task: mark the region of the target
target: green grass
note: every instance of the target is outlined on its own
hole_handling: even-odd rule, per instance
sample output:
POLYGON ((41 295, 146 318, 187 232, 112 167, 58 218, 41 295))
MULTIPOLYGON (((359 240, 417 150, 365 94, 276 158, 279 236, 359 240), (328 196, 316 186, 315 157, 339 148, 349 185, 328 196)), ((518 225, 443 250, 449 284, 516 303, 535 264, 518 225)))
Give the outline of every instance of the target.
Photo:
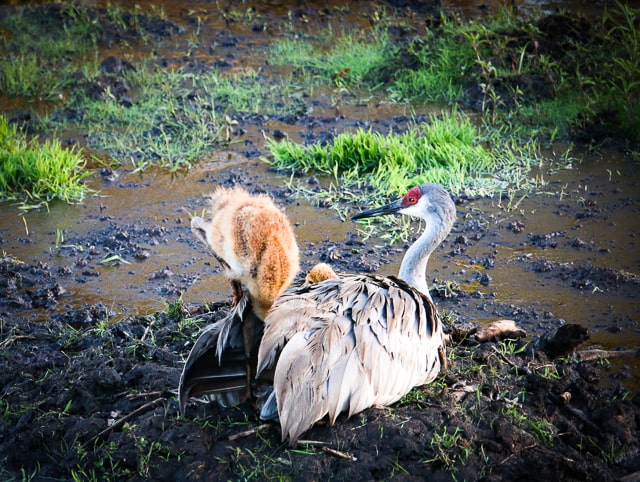
MULTIPOLYGON (((75 85, 78 72, 96 71, 100 48, 113 42, 113 38, 120 38, 123 43, 140 39, 146 42, 148 35, 142 17, 136 12, 132 13, 109 5, 105 8, 96 8, 73 4, 53 3, 21 7, 0 19, 0 91, 10 95, 36 97, 40 100, 65 100, 68 90, 75 85)), ((162 11, 153 6, 147 15, 151 19, 163 17, 162 11)))
POLYGON ((423 102, 440 102, 455 103, 461 98, 464 86, 465 76, 469 67, 473 61, 473 53, 462 41, 453 41, 458 35, 453 25, 447 22, 443 16, 444 22, 443 31, 428 30, 423 37, 414 38, 402 49, 397 52, 403 59, 396 59, 397 70, 388 77, 388 91, 391 98, 397 101, 404 102, 418 101, 423 102))
POLYGON ((552 52, 545 46, 547 35, 539 29, 539 18, 515 17, 511 11, 505 9, 488 23, 472 22, 459 22, 443 17, 441 27, 411 41, 402 53, 413 57, 412 68, 400 69, 388 88, 391 96, 398 101, 421 101, 444 100, 452 103, 461 101, 463 89, 479 89, 482 93, 479 108, 489 123, 507 127, 509 132, 527 137, 537 135, 553 138, 558 135, 566 136, 572 128, 602 122, 613 128, 622 129, 632 139, 640 142, 640 67, 637 60, 640 55, 640 34, 634 24, 640 12, 618 2, 604 17, 601 23, 578 25, 576 31, 568 30, 559 52, 552 52))
POLYGON ((528 417, 526 421, 526 426, 529 432, 541 443, 549 446, 553 446, 554 434, 554 426, 548 420, 536 417, 528 417))
POLYGON ((45 98, 52 98, 61 92, 67 81, 64 75, 61 77, 49 70, 43 71, 40 65, 37 57, 24 55, 11 55, 0 60, 0 90, 10 95, 23 95, 23 96, 40 94, 45 98))
POLYGON ((505 8, 485 21, 466 21, 442 15, 437 27, 407 39, 392 39, 383 25, 366 32, 353 33, 335 32, 329 28, 311 37, 297 37, 276 42, 269 52, 273 63, 290 66, 304 82, 323 82, 349 87, 382 88, 393 101, 418 103, 439 101, 454 105, 471 101, 474 108, 483 113, 486 123, 505 129, 505 135, 547 138, 566 137, 573 128, 598 123, 623 131, 631 139, 640 142, 640 66, 637 61, 640 56, 640 32, 636 25, 640 11, 618 2, 599 22, 581 23, 579 19, 560 26, 566 30, 557 50, 553 50, 540 23, 545 17, 519 14, 505 8))
POLYGON ((606 45, 613 45, 614 56, 609 49, 603 52, 602 67, 598 71, 602 78, 596 80, 595 88, 602 82, 606 82, 602 94, 596 97, 603 99, 599 102, 605 107, 609 106, 615 114, 615 120, 622 129, 632 134, 636 140, 640 142, 640 66, 638 62, 640 55, 640 30, 637 25, 640 14, 640 9, 634 9, 621 2, 616 2, 617 8, 612 10, 602 21, 606 30, 606 45))
POLYGON ((344 87, 365 86, 373 87, 378 82, 374 74, 384 68, 389 59, 389 53, 390 43, 385 30, 374 30, 370 33, 364 32, 347 32, 335 33, 330 28, 315 38, 308 38, 297 37, 292 40, 286 39, 275 42, 269 50, 269 57, 275 65, 285 65, 290 66, 297 70, 299 75, 305 82, 312 78, 316 82, 333 84, 344 87))
MULTIPOLYGON (((337 197, 370 182, 378 199, 400 193, 413 184, 429 181, 441 183, 453 193, 488 194, 526 186, 529 166, 540 159, 536 142, 566 136, 572 129, 601 122, 627 133, 629 138, 640 140, 640 34, 635 26, 639 11, 619 3, 589 27, 584 38, 569 30, 559 52, 549 52, 539 17, 517 16, 505 9, 487 21, 469 21, 443 16, 422 33, 397 37, 389 27, 401 22, 378 10, 370 29, 350 30, 327 27, 313 32, 313 36, 284 34, 263 52, 271 65, 285 67, 285 74, 274 79, 252 69, 224 73, 214 69, 195 73, 188 65, 161 67, 152 58, 136 60, 136 68, 123 74, 130 90, 124 95, 106 89, 102 95, 90 97, 87 86, 104 76, 97 65, 106 30, 112 27, 136 34, 132 38, 146 40, 140 17, 115 8, 98 10, 58 5, 17 8, 15 13, 0 20, 0 91, 32 100, 55 100, 61 109, 31 125, 53 134, 69 129, 86 133, 87 148, 107 154, 114 163, 142 169, 152 165, 177 170, 190 167, 211 151, 234 142, 235 123, 252 114, 273 116, 308 113, 305 95, 319 84, 349 89, 357 95, 376 89, 382 101, 421 103, 437 101, 454 106, 470 101, 468 92, 476 91, 471 108, 481 111, 481 122, 474 123, 456 111, 411 127, 404 135, 360 131, 340 134, 328 146, 266 141, 276 167, 325 173, 339 182, 337 197), (51 16, 34 15, 34 8, 49 8, 51 16), (62 109, 77 113, 73 122, 65 120, 62 109), (534 89, 526 83, 532 79, 543 88, 534 89)), ((174 48, 189 51, 198 38, 176 39, 174 48)), ((37 192, 33 195, 46 201, 49 195, 37 192)), ((16 197, 15 191, 6 191, 4 198, 16 197)))
MULTIPOLYGON (((300 182, 294 187, 305 196, 335 207, 342 219, 349 217, 343 204, 347 200, 375 205, 386 203, 389 198, 403 195, 412 186, 427 182, 439 183, 454 195, 482 196, 531 187, 539 181, 528 177, 531 165, 540 162, 541 156, 534 140, 525 145, 506 138, 498 131, 474 126, 469 118, 455 111, 439 116, 432 116, 429 122, 416 124, 402 134, 386 134, 360 129, 353 133, 346 132, 336 136, 331 144, 313 144, 305 146, 286 140, 278 142, 267 138, 267 146, 272 156, 265 160, 279 169, 308 172, 319 172, 333 179, 330 185, 319 191, 312 191, 300 182)), ((392 243, 398 240, 408 241, 413 225, 405 217, 386 217, 371 224, 366 222, 361 234, 366 238, 374 234, 392 243)))
POLYGON ((108 153, 116 164, 129 164, 141 169, 150 165, 158 165, 175 170, 189 165, 219 142, 221 125, 215 111, 212 99, 202 98, 196 95, 190 96, 186 83, 194 79, 181 71, 167 72, 151 67, 151 71, 139 70, 127 74, 126 78, 132 89, 137 89, 137 94, 130 105, 124 105, 119 98, 107 94, 98 99, 77 98, 74 105, 84 113, 79 125, 89 131, 87 143, 89 148, 108 153))
POLYGON ((421 461, 423 463, 429 463, 438 462, 443 465, 446 469, 454 473, 457 471, 457 464, 464 464, 466 460, 472 452, 472 446, 470 442, 464 438, 464 431, 457 427, 453 430, 448 430, 446 425, 441 432, 434 431, 430 444, 430 448, 433 453, 431 457, 421 461))
POLYGON ((442 16, 437 27, 408 39, 392 40, 384 28, 377 27, 368 32, 348 34, 327 29, 309 37, 297 37, 275 43, 270 53, 274 63, 289 66, 303 83, 321 82, 356 88, 381 89, 394 101, 415 103, 439 101, 455 106, 469 102, 481 113, 480 122, 473 124, 461 114, 447 114, 411 128, 404 134, 387 134, 361 130, 339 134, 328 144, 301 145, 291 142, 266 141, 275 167, 295 171, 323 173, 334 180, 322 194, 310 192, 300 185, 298 189, 312 197, 323 197, 332 201, 358 198, 363 186, 371 185, 373 193, 365 195, 367 201, 379 203, 389 196, 403 193, 409 186, 424 182, 437 182, 454 194, 486 195, 501 192, 514 193, 541 180, 528 179, 530 167, 543 159, 537 144, 567 137, 573 130, 600 123, 625 132, 628 139, 640 141, 640 68, 636 61, 640 54, 640 35, 635 27, 638 11, 618 3, 600 22, 584 24, 570 17, 556 16, 569 25, 558 50, 551 51, 546 31, 553 36, 554 28, 545 27, 546 16, 513 15, 507 8, 487 21, 468 21, 442 16), (345 55, 345 45, 351 44, 356 55, 345 55))
POLYGON ((454 112, 439 116, 432 116, 429 122, 415 125, 403 134, 390 133, 386 135, 368 130, 339 134, 330 145, 315 144, 304 146, 288 141, 278 142, 268 139, 267 145, 273 157, 268 162, 281 169, 321 172, 332 176, 348 189, 363 182, 372 185, 378 200, 406 191, 411 186, 426 182, 440 183, 456 195, 468 190, 477 193, 487 193, 502 189, 506 184, 524 182, 524 174, 536 149, 518 148, 500 143, 499 137, 484 137, 467 117, 454 112), (513 168, 509 172, 514 173, 520 169, 521 174, 512 179, 496 174, 501 171, 505 174, 507 166, 513 168), (496 144, 492 150, 488 145, 492 143, 496 144))
POLYGON ((183 68, 173 70, 161 68, 150 63, 124 75, 127 82, 136 94, 126 106, 120 98, 106 92, 100 99, 90 99, 81 92, 71 104, 83 115, 78 125, 89 130, 88 148, 105 152, 118 164, 129 164, 141 169, 153 164, 175 170, 189 167, 215 148, 233 141, 234 120, 230 116, 249 113, 284 114, 298 112, 305 109, 291 85, 285 82, 280 87, 267 81, 251 69, 228 76, 214 70, 196 75, 183 68))
POLYGON ((47 7, 54 15, 36 15, 31 7, 17 9, 15 13, 0 20, 0 27, 11 33, 0 36, 0 90, 10 95, 37 96, 44 100, 60 96, 65 88, 71 84, 73 76, 79 66, 88 62, 94 65, 97 52, 97 41, 100 34, 100 25, 92 20, 87 14, 86 10, 72 5, 62 6, 57 10, 53 7, 47 7))
POLYGON ((64 149, 58 140, 45 141, 41 146, 36 140, 29 141, 12 126, 4 116, 0 116, 0 199, 16 201, 20 201, 23 207, 45 204, 55 199, 71 202, 81 202, 87 192, 87 187, 81 182, 85 174, 83 170, 85 162, 80 150, 74 148, 64 149))

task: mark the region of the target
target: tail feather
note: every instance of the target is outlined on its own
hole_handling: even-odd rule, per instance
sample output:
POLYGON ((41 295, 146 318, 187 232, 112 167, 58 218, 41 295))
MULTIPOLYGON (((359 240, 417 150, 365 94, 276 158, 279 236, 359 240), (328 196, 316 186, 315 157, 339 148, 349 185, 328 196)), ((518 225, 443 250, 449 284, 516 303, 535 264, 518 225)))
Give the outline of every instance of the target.
MULTIPOLYGON (((179 407, 181 415, 185 413, 186 405, 190 397, 206 395, 211 395, 223 405, 227 406, 237 404, 242 394, 246 393, 249 376, 247 372, 248 362, 243 340, 243 320, 253 316, 248 298, 245 294, 238 304, 225 317, 203 329, 187 357, 181 376, 178 389, 179 395, 179 407)), ((256 333, 257 341, 262 333, 256 333)))

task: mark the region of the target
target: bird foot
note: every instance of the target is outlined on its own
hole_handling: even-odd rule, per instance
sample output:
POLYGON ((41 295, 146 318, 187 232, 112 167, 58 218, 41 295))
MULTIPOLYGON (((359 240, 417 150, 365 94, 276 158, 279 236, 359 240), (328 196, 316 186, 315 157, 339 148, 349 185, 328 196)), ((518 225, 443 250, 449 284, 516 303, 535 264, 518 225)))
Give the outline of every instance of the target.
POLYGON ((248 385, 245 391, 241 396, 239 399, 240 403, 243 403, 247 401, 251 401, 253 406, 254 404, 255 406, 255 402, 252 395, 252 391, 250 385, 248 385))
POLYGON ((439 360, 441 364, 441 369, 443 372, 447 370, 448 363, 447 362, 446 352, 444 346, 439 346, 438 351, 439 360))

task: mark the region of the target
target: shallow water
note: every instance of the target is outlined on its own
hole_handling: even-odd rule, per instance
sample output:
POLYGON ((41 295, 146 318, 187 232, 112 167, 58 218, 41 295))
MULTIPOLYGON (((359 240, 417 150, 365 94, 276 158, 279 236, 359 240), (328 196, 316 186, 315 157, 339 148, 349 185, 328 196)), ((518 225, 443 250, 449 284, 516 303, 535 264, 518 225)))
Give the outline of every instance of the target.
MULTIPOLYGON (((640 346, 637 320, 640 304, 639 299, 620 299, 610 294, 580 290, 551 280, 529 269, 529 264, 518 260, 524 256, 560 263, 588 261, 592 265, 640 273, 639 249, 640 220, 637 201, 640 197, 640 186, 633 172, 635 166, 618 153, 610 152, 601 160, 584 155, 581 162, 568 169, 545 173, 550 194, 529 194, 513 213, 504 210, 505 200, 480 199, 459 207, 459 221, 477 211, 493 213, 485 236, 468 246, 463 260, 449 255, 456 230, 432 258, 430 265, 431 277, 454 280, 464 285, 473 286, 472 273, 483 268, 468 268, 468 260, 495 254, 495 267, 484 270, 493 279, 484 291, 496 293, 496 301, 517 305, 534 304, 569 322, 585 323, 593 332, 592 342, 611 348, 621 345, 640 346), (598 205, 604 215, 577 219, 570 213, 558 213, 557 204, 548 202, 560 190, 557 186, 563 187, 565 204, 578 213, 583 196, 596 192, 598 205), (526 234, 542 234, 563 231, 555 248, 535 246, 527 242, 526 234), (515 234, 505 226, 514 219, 523 219, 526 225, 524 233, 515 234), (622 320, 623 335, 602 329, 613 318, 622 320), (577 229, 586 247, 579 249, 571 245, 577 229), (619 199, 630 199, 630 206, 624 206, 619 199)), ((65 303, 76 307, 99 302, 115 306, 130 313, 140 314, 161 308, 164 301, 154 290, 153 274, 167 266, 177 276, 199 273, 200 277, 184 292, 183 299, 187 303, 221 299, 230 296, 227 283, 203 247, 192 241, 189 226, 189 214, 199 214, 207 206, 204 198, 220 180, 218 176, 230 167, 260 180, 257 184, 284 185, 290 178, 273 172, 262 161, 246 160, 232 153, 220 153, 184 175, 172 175, 152 169, 143 173, 122 172, 116 183, 103 182, 98 174, 89 180, 91 188, 100 191, 81 205, 52 204, 49 211, 32 211, 22 215, 8 203, 1 204, 0 231, 3 251, 24 260, 39 260, 55 266, 69 265, 69 257, 63 253, 93 230, 100 230, 109 221, 125 226, 134 222, 144 226, 165 226, 169 230, 167 240, 145 246, 152 255, 143 261, 128 259, 129 265, 95 267, 99 275, 74 284, 74 278, 65 278, 65 303), (59 232, 63 232, 64 240, 59 240, 59 232)), ((342 221, 334 210, 316 208, 302 198, 286 206, 303 251, 310 244, 331 240, 339 244, 358 229, 356 224, 342 221)), ((381 268, 386 273, 396 273, 402 256, 381 268)), ((368 239, 367 244, 385 244, 381 239, 368 239)), ((473 316, 460 313, 466 319, 478 319, 473 316)), ((310 264, 318 260, 305 258, 310 264)))
MULTIPOLYGON (((187 303, 226 299, 229 294, 228 283, 218 271, 217 263, 208 254, 205 248, 194 242, 189 226, 190 214, 202 214, 207 205, 205 197, 217 185, 215 175, 229 166, 226 162, 218 166, 214 163, 201 164, 186 175, 173 176, 165 172, 150 170, 142 174, 122 173, 116 183, 104 183, 97 174, 88 181, 91 188, 100 191, 96 196, 90 197, 81 205, 51 204, 49 211, 34 211, 23 214, 8 203, 0 204, 0 224, 1 250, 22 260, 45 262, 57 268, 69 265, 68 251, 78 246, 73 240, 84 240, 90 232, 104 229, 105 223, 114 222, 123 226, 137 224, 143 227, 165 226, 170 232, 166 240, 144 246, 152 255, 143 261, 126 258, 131 264, 96 266, 97 276, 86 278, 65 278, 64 285, 68 292, 62 302, 74 307, 100 302, 132 314, 143 314, 162 308, 164 302, 163 297, 153 292, 155 281, 149 279, 158 271, 168 267, 176 277, 200 272, 201 276, 184 294, 183 299, 187 303), (63 233, 64 238, 60 243, 59 232, 63 233)), ((299 199, 287 209, 299 239, 308 243, 322 241, 326 238, 340 240, 354 227, 340 221, 335 211, 314 209, 307 200, 299 199)), ((281 185, 288 181, 287 177, 270 172, 263 162, 245 160, 237 172, 249 172, 261 180, 260 185, 268 184, 281 185)), ((78 254, 79 258, 91 247, 80 245, 82 249, 78 254)), ((97 259, 107 258, 111 253, 106 249, 97 259)))
MULTIPOLYGON (((618 152, 604 152, 601 159, 586 153, 576 155, 581 161, 572 168, 545 174, 550 193, 531 194, 523 200, 515 212, 509 213, 499 208, 497 199, 480 199, 459 208, 458 219, 477 210, 495 213, 494 224, 485 237, 468 248, 465 255, 481 259, 491 253, 495 253, 495 266, 484 270, 493 280, 483 291, 496 293, 496 301, 517 305, 534 305, 538 309, 551 311, 555 316, 568 322, 586 324, 592 333, 592 342, 611 349, 622 345, 631 348, 640 346, 639 312, 640 299, 621 297, 595 289, 581 290, 561 281, 548 279, 542 274, 531 271, 528 264, 521 261, 522 257, 532 260, 545 260, 556 263, 589 263, 594 266, 640 274, 640 218, 639 214, 640 183, 635 172, 636 166, 618 152), (603 215, 577 219, 569 213, 558 213, 557 203, 549 203, 547 197, 558 197, 558 188, 553 186, 563 186, 566 205, 578 213, 582 198, 594 192, 603 215), (560 231, 557 247, 538 247, 528 242, 525 234, 542 234, 560 231), (524 220, 526 227, 523 233, 517 234, 506 228, 506 224, 516 219, 524 220), (585 246, 577 248, 572 245, 578 231, 585 246), (621 332, 608 331, 615 319, 620 324, 621 332), (614 173, 610 182, 607 171, 614 173)), ((470 274, 466 264, 450 259, 435 257, 430 264, 430 270, 441 279, 453 279, 461 283, 473 284, 469 281, 470 274)))

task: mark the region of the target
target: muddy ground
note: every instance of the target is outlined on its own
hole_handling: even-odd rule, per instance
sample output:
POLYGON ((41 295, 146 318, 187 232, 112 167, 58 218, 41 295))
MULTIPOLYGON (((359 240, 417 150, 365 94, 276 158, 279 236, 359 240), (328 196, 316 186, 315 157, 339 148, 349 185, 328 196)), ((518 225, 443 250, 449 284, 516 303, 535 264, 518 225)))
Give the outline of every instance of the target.
MULTIPOLYGON (((186 306, 176 302, 197 276, 174 275, 170 266, 154 274, 152 281, 159 289, 149 294, 176 301, 160 312, 141 317, 117 312, 106 302, 77 307, 65 302, 69 285, 96 276, 95 267, 106 251, 116 251, 126 258, 143 260, 155 254, 148 246, 187 244, 199 249, 188 230, 188 213, 203 207, 201 198, 186 199, 182 223, 172 224, 142 222, 123 225, 106 214, 95 229, 72 242, 85 248, 62 251, 63 265, 17 259, 5 253, 0 260, 0 476, 7 480, 234 480, 280 478, 295 480, 548 480, 581 481, 640 480, 640 392, 624 386, 638 362, 633 356, 602 384, 608 360, 589 350, 587 330, 574 329, 578 352, 571 343, 556 350, 536 341, 551 327, 561 327, 564 322, 536 304, 521 305, 500 301, 490 293, 490 269, 496 261, 494 212, 475 208, 473 199, 458 198, 459 222, 440 250, 452 263, 459 258, 488 268, 474 290, 460 290, 453 284, 433 283, 438 309, 469 320, 471 312, 485 312, 496 318, 514 319, 528 331, 525 339, 477 341, 474 323, 452 324, 453 339, 448 370, 432 385, 415 390, 392 408, 371 408, 349 419, 341 417, 333 428, 320 423, 302 437, 315 442, 292 450, 281 443, 278 425, 262 423, 250 403, 227 409, 196 401, 191 403, 186 417, 179 417, 175 395, 182 364, 200 328, 225 314, 229 299, 208 299, 186 306), (465 254, 468 247, 486 242, 485 257, 472 259, 465 254)), ((525 257, 520 260, 549 286, 585 290, 596 288, 611 295, 639 299, 639 281, 633 274, 584 263, 535 262, 525 257)), ((304 246, 303 270, 319 260, 329 262, 340 272, 386 272, 386 263, 405 247, 373 247, 354 234, 345 238, 304 246)), ((597 246, 583 246, 580 227, 570 233, 532 232, 526 227, 535 214, 528 212, 500 228, 522 244, 552 249, 554 243, 574 243, 576 249, 599 251, 597 246)), ((202 182, 245 185, 251 190, 268 192, 284 207, 296 202, 289 188, 264 183, 248 169, 232 168, 202 182)), ((617 205, 600 208, 594 200, 569 209, 562 197, 548 196, 542 201, 548 209, 577 216, 607 216, 612 209, 636 209, 637 201, 620 197, 617 205)), ((349 119, 316 119, 327 137, 349 119)), ((308 116, 291 120, 293 126, 315 120, 308 116)), ((604 330, 619 329, 614 321, 604 321, 604 330)), ((175 31, 163 23, 163 33, 175 31)))

